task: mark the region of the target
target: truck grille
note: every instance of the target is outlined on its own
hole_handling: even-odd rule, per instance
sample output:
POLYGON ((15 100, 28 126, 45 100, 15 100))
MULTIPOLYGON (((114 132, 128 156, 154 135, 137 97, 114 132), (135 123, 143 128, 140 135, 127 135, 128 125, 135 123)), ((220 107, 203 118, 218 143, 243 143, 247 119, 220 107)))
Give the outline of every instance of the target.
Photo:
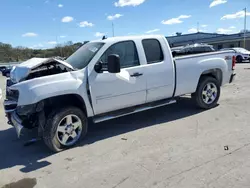
POLYGON ((15 84, 16 83, 14 83, 9 79, 8 78, 6 85, 6 99, 9 100, 18 101, 19 93, 19 91, 17 90, 11 90, 9 87, 15 84))
POLYGON ((10 105, 6 105, 4 106, 6 111, 7 111, 11 110, 16 109, 17 105, 18 104, 8 104, 10 105))
POLYGON ((19 93, 19 91, 17 90, 12 90, 7 87, 6 88, 6 99, 9 100, 18 101, 19 93))
POLYGON ((6 113, 7 113, 11 112, 15 110, 17 106, 17 102, 8 100, 5 100, 4 103, 4 108, 6 113))

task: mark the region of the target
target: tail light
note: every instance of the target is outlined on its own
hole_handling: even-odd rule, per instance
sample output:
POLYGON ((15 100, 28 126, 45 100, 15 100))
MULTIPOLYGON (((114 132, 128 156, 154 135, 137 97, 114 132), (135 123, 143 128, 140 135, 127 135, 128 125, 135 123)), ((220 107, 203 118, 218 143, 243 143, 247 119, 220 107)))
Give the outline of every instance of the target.
POLYGON ((236 69, 235 68, 236 62, 236 57, 234 55, 232 58, 232 70, 236 69))

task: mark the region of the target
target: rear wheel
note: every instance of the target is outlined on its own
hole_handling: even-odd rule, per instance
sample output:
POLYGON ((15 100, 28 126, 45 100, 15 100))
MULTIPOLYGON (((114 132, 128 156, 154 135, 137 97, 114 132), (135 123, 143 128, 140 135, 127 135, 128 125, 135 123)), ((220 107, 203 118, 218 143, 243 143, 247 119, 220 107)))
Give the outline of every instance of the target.
POLYGON ((200 81, 197 88, 196 92, 192 95, 192 97, 195 101, 198 107, 205 109, 209 109, 214 107, 216 106, 220 96, 220 87, 219 83, 215 78, 211 77, 202 77, 200 81))
POLYGON ((48 117, 43 137, 43 139, 45 143, 52 151, 57 152, 61 151, 68 148, 72 147, 75 145, 86 136, 88 127, 87 124, 87 119, 85 115, 79 108, 73 107, 67 107, 62 109, 53 111, 48 117))

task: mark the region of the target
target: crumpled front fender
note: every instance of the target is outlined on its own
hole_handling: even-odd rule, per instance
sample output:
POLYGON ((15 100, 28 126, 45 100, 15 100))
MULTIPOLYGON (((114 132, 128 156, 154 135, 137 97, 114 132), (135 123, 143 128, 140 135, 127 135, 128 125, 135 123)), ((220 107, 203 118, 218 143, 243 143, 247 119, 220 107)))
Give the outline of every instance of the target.
POLYGON ((81 71, 68 72, 60 74, 43 77, 37 78, 30 80, 24 81, 11 86, 11 89, 15 89, 19 91, 18 106, 28 105, 37 103, 45 99, 62 95, 72 94, 76 94, 82 97, 85 103, 87 109, 88 116, 92 116, 93 114, 92 108, 89 101, 86 89, 86 85, 87 79, 84 74, 85 70, 79 70, 81 71))

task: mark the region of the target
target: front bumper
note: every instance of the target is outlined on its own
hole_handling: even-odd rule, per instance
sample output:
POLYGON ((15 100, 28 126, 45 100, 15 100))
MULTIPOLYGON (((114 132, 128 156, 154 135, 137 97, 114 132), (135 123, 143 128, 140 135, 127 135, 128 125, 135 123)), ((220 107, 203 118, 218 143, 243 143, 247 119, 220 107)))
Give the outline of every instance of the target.
POLYGON ((19 139, 22 133, 23 127, 21 119, 17 116, 16 112, 13 112, 11 115, 11 121, 16 130, 17 136, 19 139))
POLYGON ((20 118, 18 116, 14 110, 13 112, 9 113, 8 111, 6 114, 7 119, 8 117, 8 124, 12 125, 15 129, 17 134, 17 136, 19 139, 22 134, 22 131, 24 128, 22 124, 22 122, 20 118))
POLYGON ((22 133, 23 128, 22 121, 18 116, 16 113, 17 102, 15 101, 5 100, 4 103, 4 107, 6 116, 8 119, 8 124, 9 124, 15 127, 18 138, 20 138, 20 137, 22 133))
POLYGON ((230 83, 231 83, 235 80, 236 74, 237 73, 233 73, 230 78, 229 84, 230 83))

